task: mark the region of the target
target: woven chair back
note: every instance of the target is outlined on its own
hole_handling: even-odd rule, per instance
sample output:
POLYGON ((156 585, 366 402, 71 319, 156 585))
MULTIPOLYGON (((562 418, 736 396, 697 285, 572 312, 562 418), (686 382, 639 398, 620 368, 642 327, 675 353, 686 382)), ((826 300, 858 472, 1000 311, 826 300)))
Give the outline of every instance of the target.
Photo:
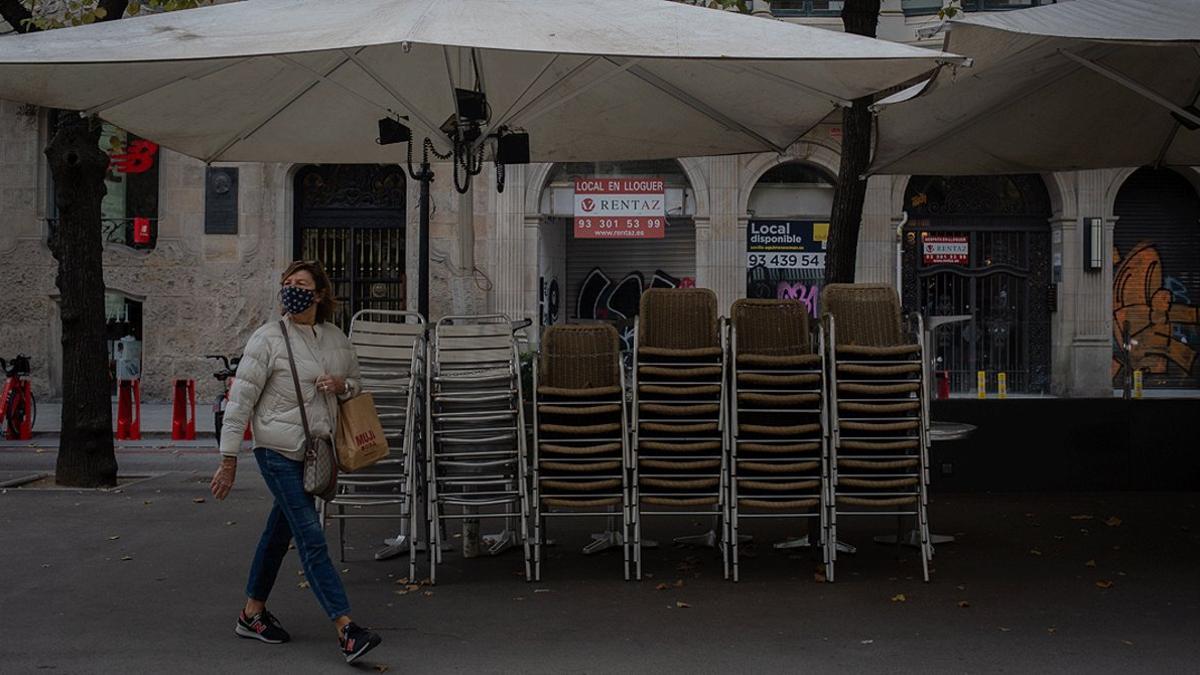
POLYGON ((812 349, 807 305, 796 300, 742 299, 734 302, 731 313, 733 325, 736 332, 738 354, 778 355, 800 355, 812 353, 812 349))
POLYGON ((835 320, 836 341, 838 345, 869 346, 893 346, 907 343, 902 327, 902 319, 898 295, 892 286, 884 284, 831 284, 824 287, 821 292, 822 315, 832 315, 835 320))
POLYGON ((550 387, 569 389, 583 389, 620 386, 620 336, 612 325, 601 324, 551 326, 544 331, 539 366, 539 384, 550 387))
POLYGON ((649 289, 641 296, 639 319, 639 343, 644 346, 675 349, 688 349, 720 346, 719 323, 716 294, 708 289, 689 288, 685 289, 649 289))

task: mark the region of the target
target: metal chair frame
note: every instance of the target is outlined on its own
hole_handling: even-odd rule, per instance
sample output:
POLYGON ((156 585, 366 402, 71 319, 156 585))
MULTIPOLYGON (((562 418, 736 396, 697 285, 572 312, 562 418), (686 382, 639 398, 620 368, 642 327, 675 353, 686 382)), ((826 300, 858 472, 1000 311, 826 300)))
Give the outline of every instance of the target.
MULTIPOLYGON (((827 533, 829 525, 828 521, 830 424, 829 419, 828 375, 824 329, 819 323, 815 332, 816 355, 821 359, 814 367, 785 367, 781 368, 741 366, 739 360, 738 337, 736 322, 730 321, 730 415, 728 427, 730 459, 728 539, 733 581, 740 581, 739 540, 741 520, 776 518, 818 521, 818 530, 809 534, 820 540, 814 545, 820 548, 824 562, 828 563, 827 533), (739 471, 740 447, 751 444, 778 445, 815 442, 820 443, 815 454, 774 457, 754 457, 753 462, 774 463, 820 462, 815 477, 818 481, 815 491, 810 489, 800 492, 784 492, 770 496, 758 494, 755 499, 784 501, 817 498, 815 508, 747 512, 742 509, 739 471), (757 413, 816 416, 821 428, 815 433, 769 439, 742 434, 740 421, 743 414, 752 415, 757 413), (815 395, 819 397, 815 407, 785 408, 758 408, 743 406, 740 399, 742 394, 815 395), (819 375, 816 384, 766 389, 742 387, 738 377, 743 374, 785 376, 819 375)), ((756 475, 753 479, 767 482, 815 478, 811 473, 774 478, 756 475)))
POLYGON ((830 314, 825 316, 828 351, 828 389, 831 408, 832 438, 829 463, 828 530, 826 538, 827 579, 834 582, 839 517, 895 517, 900 521, 907 516, 915 519, 924 580, 929 581, 929 563, 933 554, 927 515, 929 471, 929 421, 928 380, 929 375, 922 317, 914 314, 906 318, 916 358, 868 359, 839 356, 836 335, 836 322, 830 314), (843 377, 838 374, 839 366, 918 366, 915 379, 899 380, 843 377), (889 398, 857 398, 840 394, 842 385, 896 385, 901 383, 917 385, 914 390, 889 398), (842 411, 848 404, 864 404, 872 405, 917 404, 914 415, 888 416, 845 416, 842 411), (916 478, 916 483, 910 489, 899 491, 884 489, 873 491, 845 489, 849 480, 870 482, 905 481, 916 478), (875 444, 916 442, 916 449, 879 447, 873 452, 843 452, 847 440, 875 444), (911 432, 902 435, 870 434, 869 425, 897 423, 916 423, 911 432), (850 468, 845 462, 887 464, 917 459, 915 468, 900 467, 893 469, 850 468), (888 508, 887 499, 916 498, 911 508, 888 508), (845 504, 846 498, 881 501, 880 507, 845 504), (854 423, 865 424, 868 428, 853 429, 854 423))
POLYGON ((634 536, 633 549, 636 580, 642 578, 641 522, 643 516, 662 516, 681 517, 712 516, 717 520, 715 545, 722 558, 725 574, 730 574, 727 537, 729 466, 730 457, 727 431, 728 393, 728 334, 726 318, 722 317, 718 320, 720 355, 714 359, 665 362, 643 359, 640 324, 643 318, 635 318, 634 337, 633 408, 631 429, 633 437, 630 449, 632 525, 634 536), (643 471, 641 464, 646 460, 694 462, 710 461, 719 458, 716 486, 694 492, 660 492, 643 485, 644 478, 663 480, 708 480, 715 476, 711 473, 669 473, 656 475, 653 471, 643 471), (645 404, 680 405, 680 401, 669 394, 646 395, 642 388, 647 385, 669 387, 718 387, 718 394, 711 400, 688 400, 686 404, 717 405, 716 416, 674 415, 663 417, 646 417, 641 409, 645 404), (641 370, 647 366, 664 370, 719 367, 719 376, 704 380, 686 380, 643 378, 641 370), (642 446, 646 441, 683 444, 718 442, 717 454, 698 455, 689 453, 657 454, 643 450, 642 446), (656 432, 642 429, 644 424, 713 424, 717 427, 710 435, 675 436, 666 431, 656 432), (680 507, 646 508, 645 497, 665 499, 714 499, 713 508, 692 508, 680 507))
POLYGON ((384 519, 397 518, 401 520, 401 537, 407 537, 409 548, 409 579, 414 578, 418 543, 418 512, 424 485, 420 476, 424 453, 420 433, 424 411, 425 319, 416 312, 388 310, 361 310, 352 317, 349 338, 356 350, 359 361, 363 391, 374 395, 376 409, 391 451, 390 456, 356 472, 344 472, 339 475, 338 493, 332 501, 322 504, 322 522, 337 520, 338 526, 340 560, 345 561, 345 537, 346 521, 352 519, 384 519), (382 507, 398 507, 398 513, 382 513, 373 510, 382 507), (336 507, 336 513, 331 513, 329 506, 336 507), (395 358, 406 353, 408 358, 395 358))
MULTIPOLYGON (((625 377, 618 350, 615 356, 618 360, 614 365, 618 372, 619 392, 614 396, 607 398, 588 398, 567 400, 564 396, 546 400, 541 392, 540 358, 534 359, 534 403, 533 446, 531 493, 534 513, 534 581, 541 581, 542 550, 547 529, 545 520, 549 518, 580 517, 603 517, 612 519, 617 515, 611 509, 597 510, 593 507, 560 506, 571 511, 556 511, 542 501, 556 496, 560 501, 567 501, 572 497, 568 492, 547 494, 542 487, 542 445, 586 445, 620 443, 620 490, 600 493, 589 492, 586 497, 607 499, 620 498, 621 536, 624 578, 630 580, 633 543, 630 536, 633 519, 630 485, 630 460, 629 423, 625 377), (586 437, 570 437, 555 435, 549 440, 543 437, 542 428, 543 409, 553 407, 582 407, 619 404, 620 427, 614 435, 590 435, 586 437)), ((597 461, 595 454, 576 458, 555 455, 552 461, 566 463, 584 463, 597 461)), ((596 480, 596 475, 572 479, 562 475, 555 475, 553 480, 596 480)))
POLYGON ((519 520, 519 536, 524 548, 526 579, 532 579, 532 560, 530 543, 527 447, 520 360, 512 322, 502 314, 468 316, 446 316, 436 323, 430 347, 430 367, 426 370, 427 384, 426 427, 428 431, 427 479, 428 529, 432 542, 430 549, 430 582, 436 582, 436 566, 442 562, 442 525, 447 521, 503 518, 506 523, 519 520), (447 507, 461 507, 461 513, 447 513, 447 507), (477 512, 486 507, 500 507, 500 511, 477 512))

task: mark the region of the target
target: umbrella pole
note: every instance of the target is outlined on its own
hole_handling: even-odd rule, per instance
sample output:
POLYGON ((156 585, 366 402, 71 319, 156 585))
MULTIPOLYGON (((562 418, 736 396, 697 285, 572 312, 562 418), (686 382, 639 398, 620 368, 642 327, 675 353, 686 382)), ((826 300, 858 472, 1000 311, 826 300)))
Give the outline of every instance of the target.
POLYGON ((423 161, 415 178, 420 181, 419 206, 418 282, 418 311, 422 317, 429 321, 429 273, 428 264, 429 258, 430 202, 430 184, 433 180, 434 175, 428 161, 423 161))

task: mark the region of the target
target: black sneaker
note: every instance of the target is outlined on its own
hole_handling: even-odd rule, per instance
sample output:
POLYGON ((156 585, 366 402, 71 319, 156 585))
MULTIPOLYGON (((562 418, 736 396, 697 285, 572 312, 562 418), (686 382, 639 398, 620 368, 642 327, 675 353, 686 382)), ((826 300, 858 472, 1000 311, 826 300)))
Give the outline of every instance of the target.
POLYGON ((279 621, 268 611, 265 609, 252 617, 247 617, 244 611, 240 613, 235 629, 236 634, 241 637, 259 640, 266 643, 273 644, 284 643, 290 641, 290 635, 282 627, 279 621))
POLYGON ((353 623, 345 625, 342 635, 339 639, 339 643, 347 663, 351 663, 381 643, 381 637, 377 634, 372 632, 353 623))

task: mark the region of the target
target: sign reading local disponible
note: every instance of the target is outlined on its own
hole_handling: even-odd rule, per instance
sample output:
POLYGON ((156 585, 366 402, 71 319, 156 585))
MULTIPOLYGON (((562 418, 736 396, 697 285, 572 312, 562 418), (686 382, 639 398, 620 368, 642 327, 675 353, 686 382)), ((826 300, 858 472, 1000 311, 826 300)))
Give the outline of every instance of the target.
POLYGON ((813 317, 818 315, 820 290, 823 279, 829 228, 829 223, 806 220, 751 220, 747 226, 747 298, 794 300, 804 303, 813 317))
POLYGON ((923 261, 925 265, 951 264, 958 265, 966 265, 969 261, 969 246, 968 237, 964 235, 939 235, 923 234, 922 243, 923 261))
POLYGON ((576 178, 574 202, 574 237, 578 239, 595 238, 664 238, 666 225, 665 186, 662 178, 606 178, 576 178))
POLYGON ((747 264, 748 268, 761 267, 772 269, 800 269, 823 270, 825 266, 825 253, 829 224, 824 222, 768 220, 751 220, 747 227, 747 264))

